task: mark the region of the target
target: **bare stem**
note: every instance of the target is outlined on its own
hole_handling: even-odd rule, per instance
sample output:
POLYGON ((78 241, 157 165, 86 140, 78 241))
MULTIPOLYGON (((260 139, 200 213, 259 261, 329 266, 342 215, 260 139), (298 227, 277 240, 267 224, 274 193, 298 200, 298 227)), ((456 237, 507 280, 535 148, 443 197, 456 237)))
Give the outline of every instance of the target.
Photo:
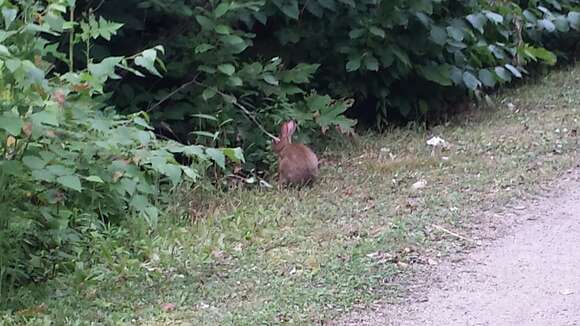
MULTIPOLYGON (((261 125, 250 111, 237 101, 235 97, 222 92, 215 88, 211 88, 223 97, 227 96, 232 98, 232 104, 246 115, 262 132, 272 139, 277 141, 280 139, 269 132, 261 125)), ((204 84, 196 80, 198 75, 196 75, 193 79, 185 83, 169 94, 148 109, 146 112, 150 112, 159 107, 163 103, 180 91, 192 84, 204 87, 209 87, 204 84)))
POLYGON ((74 31, 75 33, 74 24, 74 12, 75 8, 73 5, 70 9, 70 15, 69 20, 70 18, 70 23, 72 24, 71 29, 69 36, 69 71, 72 72, 74 71, 74 31))

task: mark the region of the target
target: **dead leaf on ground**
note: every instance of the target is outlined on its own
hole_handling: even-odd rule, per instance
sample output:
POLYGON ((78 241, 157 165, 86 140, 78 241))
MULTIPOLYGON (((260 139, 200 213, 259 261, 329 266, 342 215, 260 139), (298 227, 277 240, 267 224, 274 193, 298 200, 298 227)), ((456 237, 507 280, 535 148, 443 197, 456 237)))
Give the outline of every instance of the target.
POLYGON ((172 303, 165 303, 161 305, 161 309, 165 312, 170 312, 176 309, 176 305, 172 303))
POLYGON ((419 180, 413 184, 411 188, 416 191, 424 188, 427 186, 427 181, 425 180, 419 180))

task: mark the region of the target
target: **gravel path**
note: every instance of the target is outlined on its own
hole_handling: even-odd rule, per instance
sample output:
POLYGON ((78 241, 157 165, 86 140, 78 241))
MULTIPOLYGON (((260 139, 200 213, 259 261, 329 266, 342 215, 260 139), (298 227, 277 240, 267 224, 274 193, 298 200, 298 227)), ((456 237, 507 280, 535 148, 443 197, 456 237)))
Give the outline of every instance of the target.
POLYGON ((478 325, 501 326, 505 325, 532 326, 557 326, 580 325, 580 189, 579 172, 570 173, 570 180, 562 182, 558 192, 531 204, 522 212, 504 236, 468 254, 461 263, 444 263, 429 277, 428 286, 419 287, 405 304, 385 305, 370 312, 356 312, 335 323, 337 325, 397 325, 404 326, 421 325, 429 326, 478 325))

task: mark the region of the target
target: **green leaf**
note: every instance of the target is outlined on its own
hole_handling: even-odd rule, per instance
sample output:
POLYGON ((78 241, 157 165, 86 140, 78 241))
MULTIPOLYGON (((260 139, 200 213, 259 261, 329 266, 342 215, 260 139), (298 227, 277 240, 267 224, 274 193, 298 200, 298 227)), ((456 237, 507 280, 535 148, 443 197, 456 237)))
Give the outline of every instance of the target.
POLYGON ((74 173, 74 171, 69 168, 65 167, 66 166, 55 164, 57 165, 50 165, 45 168, 53 174, 58 176, 62 176, 73 175, 74 173))
POLYGON ((134 61, 136 65, 144 68, 149 72, 159 77, 162 77, 155 66, 155 64, 157 57, 157 51, 153 49, 149 49, 142 52, 141 55, 137 56, 134 61))
POLYGON ((43 84, 45 81, 45 72, 41 69, 37 67, 31 61, 27 60, 26 60, 22 62, 22 66, 30 82, 39 85, 43 84))
POLYGON ((550 65, 555 65, 557 62, 557 56, 553 53, 550 51, 544 48, 526 47, 525 52, 532 56, 532 57, 540 59, 550 65))
POLYGON ((174 186, 180 185, 179 184, 181 180, 182 172, 182 171, 179 165, 172 164, 168 164, 166 167, 165 172, 164 174, 170 179, 173 185, 174 186))
POLYGON ((22 165, 21 162, 14 160, 0 160, 0 176, 5 175, 17 177, 21 177, 25 173, 22 165))
POLYGON ((311 78, 321 65, 317 64, 308 64, 300 63, 293 68, 289 70, 282 72, 281 80, 287 83, 291 83, 302 84, 310 82, 311 78))
POLYGON ((95 175, 87 177, 84 179, 90 182, 97 183, 104 183, 104 181, 98 176, 93 176, 95 175))
POLYGON ((238 147, 239 148, 226 148, 222 149, 223 152, 226 157, 232 161, 237 163, 238 162, 243 162, 245 161, 242 149, 238 147))
POLYGON ((489 11, 488 10, 485 14, 486 17, 495 24, 501 24, 504 22, 504 18, 502 15, 489 11))
POLYGON ((140 212, 144 212, 150 205, 150 204, 148 200, 145 196, 141 195, 136 195, 134 196, 133 196, 129 204, 132 208, 140 212))
POLYGON ((517 68, 512 65, 508 64, 504 65, 512 74, 518 78, 522 78, 522 74, 521 73, 517 68))
POLYGON ((196 181, 199 177, 199 173, 198 173, 193 169, 189 167, 185 166, 181 166, 182 172, 183 170, 184 175, 193 181, 196 181))
POLYGON ((499 47, 495 45, 490 45, 489 44, 488 49, 495 57, 496 58, 500 60, 503 60, 505 57, 504 51, 499 47))
POLYGON ((464 32, 460 29, 453 26, 449 26, 448 28, 447 26, 447 31, 448 35, 456 41, 460 42, 463 41, 464 37, 464 32))
POLYGON ((206 156, 204 152, 202 147, 197 145, 190 145, 184 147, 183 153, 190 158, 197 158, 206 159, 206 156))
POLYGON ((228 35, 231 33, 231 29, 228 26, 220 24, 221 25, 217 25, 214 30, 215 30, 216 33, 224 35, 228 35))
POLYGON ((262 77, 265 82, 271 85, 277 86, 279 85, 279 81, 278 80, 274 75, 270 74, 264 74, 262 77))
POLYGON ((193 114, 190 116, 197 118, 212 121, 218 121, 218 118, 214 116, 208 114, 204 114, 198 113, 197 114, 193 114))
POLYGON ((97 32, 97 34, 106 40, 109 41, 111 40, 111 36, 116 34, 119 29, 124 25, 120 23, 111 22, 106 20, 102 17, 100 17, 99 20, 98 26, 98 30, 92 32, 97 32))
POLYGON ((17 59, 9 59, 5 61, 5 64, 8 69, 11 73, 15 73, 18 69, 22 67, 22 63, 21 60, 17 59))
POLYGON ((202 98, 206 101, 214 97, 217 93, 217 91, 213 88, 207 88, 203 91, 202 96, 202 98))
POLYGON ((42 125, 40 124, 55 126, 55 127, 59 126, 59 115, 57 111, 55 110, 47 110, 49 109, 32 114, 30 117, 34 124, 38 125, 42 125))
POLYGON ((479 72, 479 79, 483 84, 484 85, 488 87, 493 87, 496 85, 496 81, 494 76, 492 72, 490 70, 486 69, 481 69, 479 72))
POLYGON ((487 19, 483 14, 479 13, 477 14, 471 14, 466 17, 466 20, 477 30, 481 33, 485 32, 484 31, 484 27, 487 21, 487 19))
POLYGON ((224 74, 230 76, 234 74, 236 70, 234 66, 234 65, 227 63, 225 64, 218 65, 217 69, 224 74))
POLYGON ((228 78, 228 81, 231 86, 238 87, 243 86, 243 81, 240 77, 234 76, 228 78))
POLYGON ((194 18, 196 18, 196 20, 199 24, 204 30, 211 30, 213 27, 213 21, 207 17, 202 15, 198 15, 194 18))
POLYGON ((23 125, 23 123, 20 117, 18 116, 7 115, 4 115, 0 116, 0 129, 2 129, 14 136, 18 136, 19 135, 23 125))
POLYGON ((158 224, 159 216, 159 211, 157 207, 150 205, 140 212, 144 215, 144 216, 150 226, 154 226, 158 224))
POLYGON ((225 14, 227 13, 231 6, 231 4, 229 3, 220 3, 216 8, 214 11, 214 15, 216 18, 220 18, 221 17, 225 14))
POLYGON ((0 56, 5 57, 10 57, 13 55, 9 52, 11 51, 4 45, 0 44, 0 56))
POLYGON ((88 69, 91 74, 96 78, 100 80, 105 80, 109 78, 114 79, 120 79, 120 76, 115 73, 115 69, 118 64, 120 64, 124 57, 109 57, 96 64, 92 63, 88 63, 88 69))
POLYGON ((82 191, 81 183, 80 178, 74 175, 64 175, 66 176, 61 176, 56 179, 57 183, 58 183, 67 188, 80 192, 82 191))
POLYGON ((496 66, 495 71, 499 78, 503 80, 508 82, 512 80, 511 74, 503 67, 497 67, 496 66))
POLYGON ((426 27, 428 28, 432 25, 433 21, 429 16, 422 12, 415 12, 415 15, 418 20, 426 27))
POLYGON ((24 156, 22 159, 22 163, 26 166, 32 170, 38 170, 42 169, 46 166, 47 162, 36 156, 24 156))
POLYGON ((366 69, 370 71, 378 71, 379 69, 379 63, 377 59, 377 58, 372 55, 367 55, 366 57, 365 55, 364 61, 366 69))
POLYGON ((53 173, 46 169, 41 169, 37 170, 32 170, 32 171, 31 175, 33 179, 37 181, 54 182, 56 177, 53 173))
POLYGON ((221 37, 222 42, 228 45, 234 46, 237 45, 243 44, 245 43, 244 39, 236 35, 228 35, 221 37))
POLYGON ((526 20, 533 23, 536 23, 538 18, 536 16, 533 12, 527 9, 522 12, 524 13, 522 13, 526 20))
POLYGON ((215 46, 210 44, 204 43, 197 46, 196 47, 194 51, 197 55, 198 54, 204 53, 210 50, 215 48, 215 46))
POLYGON ((225 168, 225 156, 223 152, 221 150, 213 148, 208 148, 206 149, 206 153, 221 169, 225 168))
POLYGON ((338 0, 338 1, 351 7, 351 8, 355 8, 356 6, 356 2, 353 0, 338 0))
POLYGON ((151 136, 150 132, 145 131, 141 130, 137 130, 135 134, 135 138, 141 145, 146 146, 151 140, 151 136))
POLYGON ((14 20, 15 20, 18 13, 19 12, 15 9, 9 8, 4 7, 3 9, 2 7, 2 13, 4 21, 4 29, 8 29, 14 20))
POLYGON ((346 65, 346 68, 347 72, 351 72, 359 70, 361 66, 361 58, 359 55, 355 55, 350 58, 346 65))
POLYGON ((547 19, 542 19, 537 21, 537 23, 540 28, 549 32, 554 32, 556 29, 556 25, 555 27, 554 23, 547 19))
POLYGON ((398 47, 394 46, 396 47, 392 47, 391 50, 398 60, 406 66, 408 67, 412 67, 411 59, 410 59, 408 54, 404 51, 398 47))
POLYGON ((417 11, 424 12, 427 14, 431 15, 433 12, 433 1, 431 0, 409 0, 406 2, 409 2, 409 6, 413 11, 417 11))
POLYGON ((570 27, 577 31, 580 31, 580 12, 576 11, 572 11, 568 13, 567 18, 568 22, 570 23, 570 27))
POLYGON ((319 116, 316 120, 320 127, 326 129, 333 125, 337 125, 343 130, 347 132, 352 130, 352 128, 356 123, 356 121, 349 119, 344 116, 344 113, 348 108, 344 101, 337 101, 331 105, 332 99, 328 96, 313 95, 307 99, 308 107, 319 112, 319 116))
POLYGON ((463 74, 463 81, 466 87, 472 90, 474 90, 478 88, 481 84, 481 83, 471 72, 465 71, 463 74))
POLYGON ((55 31, 53 32, 61 33, 64 31, 65 27, 69 27, 70 26, 70 22, 65 21, 62 17, 61 15, 57 15, 50 13, 48 13, 48 14, 44 16, 44 22, 49 26, 50 30, 55 31))
POLYGON ((212 141, 215 141, 219 135, 220 132, 218 131, 214 132, 216 133, 212 133, 205 131, 194 131, 190 133, 196 135, 200 136, 205 137, 212 139, 212 141))
POLYGON ((423 76, 428 80, 436 83, 443 86, 452 86, 452 81, 450 77, 450 67, 447 65, 437 65, 433 64, 426 66, 420 67, 420 71, 423 76))
POLYGON ((287 3, 280 7, 280 10, 289 18, 296 20, 298 20, 300 11, 299 10, 298 1, 296 0, 291 0, 287 3))
POLYGON ((323 7, 327 9, 332 11, 336 11, 336 5, 335 0, 318 0, 318 3, 323 7))
POLYGON ((356 28, 358 29, 354 29, 349 32, 349 38, 354 40, 360 37, 364 34, 365 30, 361 28, 356 28))
POLYGON ((309 12, 313 15, 318 18, 320 18, 323 16, 324 12, 323 8, 315 1, 309 1, 305 3, 306 9, 309 12))
POLYGON ((445 29, 441 27, 433 25, 430 32, 430 37, 433 42, 439 45, 445 45, 447 41, 447 33, 445 29))
POLYGON ((450 78, 453 82, 455 85, 459 85, 462 83, 463 77, 463 71, 456 66, 451 66, 450 71, 450 78))
POLYGON ((375 26, 371 26, 369 30, 371 34, 372 34, 380 38, 384 39, 386 35, 384 30, 380 28, 375 26))
POLYGON ((557 16, 554 22, 556 29, 560 32, 565 33, 570 31, 570 25, 568 21, 565 16, 557 16))

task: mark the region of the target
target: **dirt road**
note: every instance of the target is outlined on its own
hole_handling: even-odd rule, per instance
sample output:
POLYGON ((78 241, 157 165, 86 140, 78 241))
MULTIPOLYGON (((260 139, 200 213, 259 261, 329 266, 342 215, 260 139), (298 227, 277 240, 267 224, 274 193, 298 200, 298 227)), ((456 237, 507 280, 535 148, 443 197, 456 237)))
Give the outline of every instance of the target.
POLYGON ((419 287, 406 303, 394 305, 385 305, 371 312, 357 312, 338 322, 338 325, 398 325, 403 326, 420 325, 431 326, 478 325, 501 326, 505 325, 532 326, 559 326, 580 325, 580 174, 576 170, 568 175, 568 180, 559 183, 558 191, 540 200, 528 203, 511 225, 503 236, 470 253, 459 263, 443 263, 429 278, 428 285, 419 287))

